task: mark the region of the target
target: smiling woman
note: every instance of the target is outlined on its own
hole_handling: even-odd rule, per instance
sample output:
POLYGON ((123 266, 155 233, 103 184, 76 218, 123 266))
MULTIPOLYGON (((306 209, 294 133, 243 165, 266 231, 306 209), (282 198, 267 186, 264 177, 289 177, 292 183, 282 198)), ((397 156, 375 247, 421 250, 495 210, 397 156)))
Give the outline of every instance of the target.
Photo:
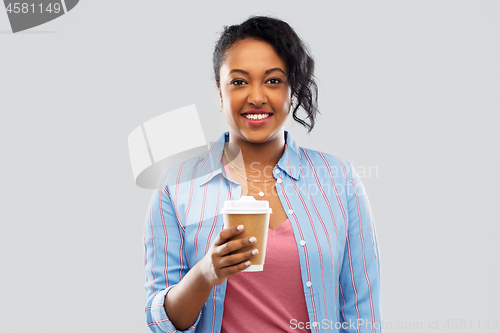
POLYGON ((149 328, 154 332, 296 332, 380 332, 380 274, 377 238, 369 202, 358 175, 349 162, 332 155, 299 147, 283 126, 291 113, 295 121, 312 130, 317 112, 317 89, 314 79, 314 62, 303 42, 285 21, 268 17, 252 17, 239 25, 226 27, 216 45, 213 57, 215 80, 229 129, 209 151, 167 170, 163 188, 155 192, 151 201, 144 230, 147 303, 146 310, 149 328), (252 196, 258 200, 267 200, 271 211, 264 271, 240 273, 251 265, 249 260, 258 254, 255 237, 232 239, 243 232, 242 225, 223 229, 223 219, 219 211, 225 200, 237 200, 243 196, 252 196), (299 106, 307 115, 307 122, 297 116, 299 106), (208 164, 210 168, 209 176, 202 172, 208 164), (248 246, 248 252, 237 251, 248 246))
MULTIPOLYGON (((284 147, 284 125, 290 110, 292 96, 290 87, 287 81, 287 71, 286 64, 276 53, 271 45, 266 42, 251 39, 247 39, 235 43, 226 53, 226 59, 221 67, 220 74, 220 95, 226 118, 230 128, 230 141, 240 147, 246 147, 247 143, 256 144, 263 144, 271 151, 275 151, 277 147, 284 147)), ((263 147, 259 147, 262 154, 263 147)))

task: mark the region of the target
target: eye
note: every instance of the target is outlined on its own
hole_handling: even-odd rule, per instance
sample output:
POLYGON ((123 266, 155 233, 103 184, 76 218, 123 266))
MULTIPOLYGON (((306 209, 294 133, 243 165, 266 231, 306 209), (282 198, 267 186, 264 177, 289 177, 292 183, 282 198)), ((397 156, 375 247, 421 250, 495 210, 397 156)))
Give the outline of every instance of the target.
POLYGON ((246 84, 246 82, 242 80, 234 80, 229 84, 238 86, 241 85, 246 84))
POLYGON ((268 79, 270 80, 266 81, 272 84, 277 84, 282 82, 281 80, 276 78, 271 78, 273 79, 268 79))

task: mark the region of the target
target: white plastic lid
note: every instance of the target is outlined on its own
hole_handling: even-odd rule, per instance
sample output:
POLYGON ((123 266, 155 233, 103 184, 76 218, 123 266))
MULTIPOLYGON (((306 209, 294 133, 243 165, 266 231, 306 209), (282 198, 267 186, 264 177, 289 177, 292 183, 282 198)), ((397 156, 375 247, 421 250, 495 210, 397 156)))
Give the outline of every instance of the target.
POLYGON ((252 196, 241 196, 240 200, 231 200, 225 201, 224 206, 221 210, 221 214, 261 214, 272 213, 272 209, 269 206, 269 202, 266 200, 257 200, 252 196))

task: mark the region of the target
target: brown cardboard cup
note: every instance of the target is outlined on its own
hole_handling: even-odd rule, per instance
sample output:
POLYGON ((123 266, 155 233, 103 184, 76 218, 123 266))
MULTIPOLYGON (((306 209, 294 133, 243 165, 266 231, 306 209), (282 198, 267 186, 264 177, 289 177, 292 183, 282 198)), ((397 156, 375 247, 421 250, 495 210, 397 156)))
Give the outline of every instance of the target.
POLYGON ((233 226, 244 225, 244 231, 240 234, 233 237, 230 240, 246 238, 252 236, 256 237, 257 242, 249 246, 239 249, 233 253, 245 252, 253 248, 257 248, 260 252, 250 260, 251 265, 243 271, 247 272, 262 271, 264 265, 270 214, 273 212, 269 206, 269 202, 264 200, 257 200, 252 196, 242 196, 240 200, 236 200, 226 201, 221 212, 223 214, 224 228, 228 228, 233 226))

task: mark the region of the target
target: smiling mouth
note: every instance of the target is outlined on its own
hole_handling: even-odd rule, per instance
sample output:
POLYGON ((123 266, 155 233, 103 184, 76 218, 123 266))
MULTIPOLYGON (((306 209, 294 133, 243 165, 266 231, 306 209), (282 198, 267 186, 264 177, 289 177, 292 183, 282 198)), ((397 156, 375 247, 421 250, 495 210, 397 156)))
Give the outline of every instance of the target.
POLYGON ((243 114, 242 116, 248 119, 253 120, 259 120, 267 118, 273 115, 271 114, 243 114))

